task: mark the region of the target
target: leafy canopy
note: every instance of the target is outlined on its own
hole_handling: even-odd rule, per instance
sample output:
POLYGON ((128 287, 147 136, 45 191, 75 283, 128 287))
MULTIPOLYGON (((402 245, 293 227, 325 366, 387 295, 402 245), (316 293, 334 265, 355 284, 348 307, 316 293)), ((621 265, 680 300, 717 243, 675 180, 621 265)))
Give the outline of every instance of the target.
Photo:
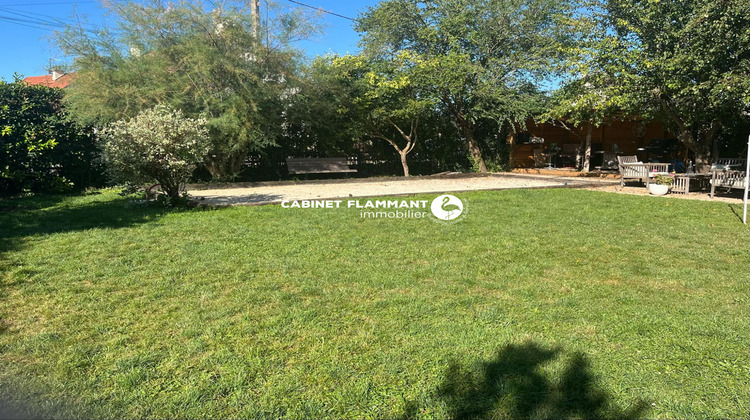
POLYGON ((602 0, 597 3, 600 14, 595 16, 599 23, 602 36, 588 62, 592 70, 610 76, 613 88, 606 92, 624 111, 662 119, 690 149, 707 156, 720 128, 741 117, 743 111, 750 109, 750 2, 743 0, 691 0, 669 1, 641 0, 602 0))
POLYGON ((29 86, 17 75, 13 83, 0 81, 0 194, 15 194, 24 191, 38 191, 59 192, 75 188, 84 188, 101 181, 101 172, 95 161, 97 153, 94 136, 91 127, 82 126, 70 121, 62 102, 63 90, 41 86, 29 86))
POLYGON ((340 84, 348 88, 347 95, 352 100, 343 107, 339 108, 339 112, 349 114, 349 118, 358 128, 359 137, 384 140, 400 155, 405 177, 409 175, 409 170, 405 156, 412 152, 417 143, 420 120, 428 119, 435 110, 435 100, 421 90, 423 86, 414 82, 413 73, 419 65, 420 57, 408 51, 402 51, 390 59, 379 59, 361 55, 355 56, 331 57, 329 67, 332 74, 338 79, 340 84))
POLYGON ((474 159, 480 161, 480 167, 485 166, 475 142, 473 126, 479 119, 492 119, 500 125, 507 123, 522 123, 543 104, 539 86, 560 71, 558 64, 565 55, 572 39, 569 23, 573 9, 569 2, 558 0, 456 0, 435 1, 389 0, 367 10, 355 26, 362 34, 361 42, 365 54, 382 59, 391 59, 404 51, 420 58, 412 73, 412 80, 441 104, 465 136, 474 159))
POLYGON ((79 119, 90 122, 105 123, 133 116, 158 104, 168 105, 181 110, 188 116, 206 116, 212 143, 212 151, 208 166, 214 176, 224 178, 234 176, 248 151, 261 149, 275 142, 281 131, 285 100, 295 88, 296 67, 301 55, 291 47, 291 43, 315 31, 307 17, 297 12, 274 12, 274 19, 262 27, 261 39, 255 38, 251 16, 247 5, 231 2, 213 1, 209 4, 185 1, 168 2, 154 0, 143 3, 136 2, 108 3, 118 24, 117 28, 94 34, 74 25, 57 35, 58 43, 72 59, 77 76, 68 96, 72 111, 79 119))

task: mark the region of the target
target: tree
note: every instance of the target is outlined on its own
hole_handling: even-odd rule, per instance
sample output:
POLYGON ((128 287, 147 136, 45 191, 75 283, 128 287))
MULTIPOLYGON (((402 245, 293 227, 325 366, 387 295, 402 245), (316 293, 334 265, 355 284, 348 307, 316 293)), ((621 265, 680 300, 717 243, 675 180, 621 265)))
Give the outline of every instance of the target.
POLYGON ((299 12, 274 12, 273 17, 260 31, 261 40, 255 36, 250 10, 244 5, 229 1, 210 1, 210 8, 201 2, 152 0, 147 2, 108 2, 108 6, 117 19, 118 29, 92 33, 83 26, 72 26, 57 35, 58 44, 72 59, 72 70, 76 72, 75 81, 69 90, 67 99, 75 116, 83 121, 102 124, 133 116, 158 104, 168 105, 182 110, 187 116, 203 115, 207 118, 212 147, 205 165, 215 179, 230 179, 236 177, 248 152, 257 151, 274 144, 281 132, 287 100, 296 90, 296 68, 301 54, 290 47, 291 43, 315 32, 316 28, 299 12))
POLYGON ((566 52, 569 38, 567 22, 572 10, 571 4, 564 0, 448 0, 442 1, 388 0, 366 11, 355 26, 362 34, 361 44, 366 55, 382 59, 392 58, 405 51, 419 58, 419 64, 412 73, 412 81, 441 105, 452 118, 466 142, 470 155, 479 171, 486 172, 487 168, 476 136, 475 125, 479 119, 492 119, 500 126, 504 124, 521 124, 538 110, 542 101, 536 85, 556 71, 556 66, 566 52))
POLYGON ((102 171, 95 162, 98 155, 92 128, 69 121, 67 113, 62 104, 63 90, 41 86, 29 86, 17 76, 12 84, 0 80, 0 194, 16 194, 25 190, 37 192, 60 192, 75 188, 84 188, 98 183, 102 171))
POLYGON ((331 62, 332 71, 351 89, 348 93, 351 100, 347 108, 342 108, 341 112, 350 113, 352 122, 361 124, 361 135, 385 141, 398 153, 404 176, 410 175, 407 157, 418 143, 419 123, 434 107, 434 103, 419 92, 419 87, 411 80, 411 72, 414 68, 417 57, 407 52, 402 52, 391 60, 381 60, 369 59, 363 55, 356 56, 334 57, 331 62))
POLYGON ((352 109, 353 93, 353 79, 344 78, 345 71, 333 67, 332 63, 336 55, 318 56, 307 66, 302 69, 300 78, 301 84, 298 92, 290 98, 290 103, 286 113, 284 143, 279 145, 289 155, 315 157, 326 156, 349 155, 354 152, 355 145, 361 135, 360 124, 352 119, 353 115, 348 111, 352 109))
POLYGON ((115 181, 136 185, 157 181, 172 204, 177 204, 185 185, 196 165, 202 163, 209 151, 211 146, 209 139, 206 120, 201 118, 195 119, 184 117, 181 111, 176 111, 164 106, 158 106, 152 109, 143 111, 133 118, 112 123, 103 132, 103 156, 112 177, 115 181))
POLYGON ((548 111, 544 113, 541 119, 549 122, 554 125, 562 127, 580 138, 582 155, 579 153, 581 168, 582 172, 586 173, 590 171, 590 166, 593 128, 602 126, 607 120, 618 112, 617 105, 610 100, 609 91, 599 88, 612 86, 610 78, 601 74, 591 74, 569 82, 553 93, 548 111), (585 136, 578 133, 586 127, 585 136))
POLYGON ((674 1, 600 0, 598 18, 603 36, 596 52, 590 56, 591 67, 612 76, 616 84, 613 89, 607 89, 607 95, 626 112, 662 120, 688 149, 694 153, 697 168, 705 170, 716 153, 718 134, 723 126, 742 117, 742 112, 750 109, 750 3, 745 0, 690 0, 674 1))
POLYGON ((419 91, 411 79, 414 63, 409 56, 378 61, 362 55, 348 56, 327 55, 316 58, 303 75, 303 86, 293 98, 287 117, 286 136, 280 148, 289 155, 322 156, 340 155, 359 156, 359 173, 382 174, 405 170, 400 157, 404 155, 409 173, 420 172, 424 173, 463 170, 469 167, 466 153, 462 151, 463 142, 456 135, 449 116, 441 114, 431 96, 419 91), (372 163, 391 159, 396 150, 397 165, 372 163), (413 121, 415 130, 411 134, 413 121))

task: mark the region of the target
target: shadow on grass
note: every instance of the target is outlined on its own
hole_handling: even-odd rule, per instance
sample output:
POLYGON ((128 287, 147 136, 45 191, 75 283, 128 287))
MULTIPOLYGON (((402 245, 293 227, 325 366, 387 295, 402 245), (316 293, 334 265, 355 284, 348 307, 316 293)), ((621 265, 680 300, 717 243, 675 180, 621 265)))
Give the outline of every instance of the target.
POLYGON ((205 198, 206 197, 201 196, 200 191, 193 191, 192 194, 194 195, 193 199, 200 204, 201 203, 208 203, 212 205, 233 205, 237 204, 252 205, 256 205, 281 201, 285 197, 278 194, 259 194, 214 196, 205 198))
POLYGON ((728 206, 733 214, 735 215, 740 222, 743 222, 744 202, 742 205, 738 205, 736 210, 734 205, 732 204, 728 204, 728 206))
MULTIPOLYGON (((521 345, 510 345, 500 350, 493 360, 468 368, 452 362, 437 393, 448 409, 452 419, 476 419, 499 418, 521 419, 536 418, 550 419, 571 418, 596 419, 608 418, 617 419, 634 419, 646 414, 647 404, 640 400, 626 409, 621 408, 607 393, 598 387, 585 355, 577 353, 567 356, 559 349, 547 350, 533 343, 521 345), (558 378, 544 372, 544 365, 561 359, 565 364, 558 378)), ((406 408, 402 418, 414 418, 418 417, 419 407, 411 402, 406 408)))
POLYGON ((164 213, 165 208, 150 204, 136 204, 133 200, 126 198, 95 200, 76 203, 72 197, 58 196, 47 196, 47 197, 7 200, 0 202, 0 257, 5 253, 19 248, 26 239, 33 236, 101 228, 121 228, 151 221, 164 213))
POLYGON ((0 393, 0 419, 20 419, 67 418, 91 418, 98 417, 89 408, 72 399, 67 399, 57 396, 53 398, 49 396, 55 392, 47 387, 44 392, 28 384, 28 378, 24 376, 15 379, 9 376, 3 376, 0 381, 1 386, 0 393))

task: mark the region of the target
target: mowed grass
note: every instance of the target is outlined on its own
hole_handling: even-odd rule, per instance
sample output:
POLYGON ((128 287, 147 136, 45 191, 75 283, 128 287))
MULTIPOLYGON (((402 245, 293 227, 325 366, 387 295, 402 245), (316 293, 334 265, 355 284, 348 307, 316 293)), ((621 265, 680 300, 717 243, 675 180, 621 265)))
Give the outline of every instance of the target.
POLYGON ((59 417, 160 418, 562 418, 732 418, 747 417, 749 356, 748 231, 728 204, 572 190, 516 190, 458 194, 469 203, 469 212, 460 223, 444 224, 428 220, 361 219, 358 210, 284 209, 278 206, 172 211, 136 204, 109 191, 95 195, 1 201, 0 208, 0 397, 6 413, 59 417))

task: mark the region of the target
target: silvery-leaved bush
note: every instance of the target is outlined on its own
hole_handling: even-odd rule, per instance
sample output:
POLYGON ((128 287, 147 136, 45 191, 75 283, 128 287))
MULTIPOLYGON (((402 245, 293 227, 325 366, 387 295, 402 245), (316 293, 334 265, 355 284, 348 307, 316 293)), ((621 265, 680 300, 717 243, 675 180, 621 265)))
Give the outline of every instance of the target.
POLYGON ((172 203, 179 199, 180 193, 196 166, 204 161, 210 150, 210 145, 205 118, 185 118, 180 111, 164 106, 158 106, 152 109, 143 111, 133 118, 112 123, 103 132, 103 156, 109 171, 114 180, 134 185, 141 185, 153 182, 158 182, 172 203))

